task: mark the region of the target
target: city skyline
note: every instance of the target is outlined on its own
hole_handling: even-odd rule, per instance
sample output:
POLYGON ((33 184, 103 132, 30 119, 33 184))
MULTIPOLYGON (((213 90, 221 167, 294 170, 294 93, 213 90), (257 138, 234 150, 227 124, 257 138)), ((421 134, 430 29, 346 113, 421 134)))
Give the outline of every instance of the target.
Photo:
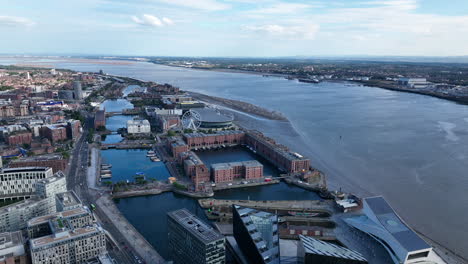
POLYGON ((5 41, 0 46, 2 53, 19 54, 68 54, 103 54, 145 56, 238 56, 261 57, 286 56, 353 56, 360 55, 383 56, 389 55, 402 56, 460 56, 467 55, 463 44, 468 42, 468 15, 464 14, 468 4, 461 1, 454 1, 449 5, 436 1, 398 0, 356 1, 288 1, 266 0, 257 1, 243 0, 201 0, 197 1, 167 0, 140 0, 129 3, 118 0, 94 0, 62 2, 53 0, 40 2, 26 1, 20 5, 4 5, 0 14, 0 25, 5 41))

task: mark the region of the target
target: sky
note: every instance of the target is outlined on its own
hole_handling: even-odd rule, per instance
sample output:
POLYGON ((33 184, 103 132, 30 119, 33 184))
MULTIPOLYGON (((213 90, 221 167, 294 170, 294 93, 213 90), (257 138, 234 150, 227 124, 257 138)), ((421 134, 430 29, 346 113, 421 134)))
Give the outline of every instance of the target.
POLYGON ((69 54, 155 56, 239 56, 260 57, 293 56, 461 56, 468 55, 468 0, 312 0, 306 1, 264 0, 49 0, 0 0, 0 54, 69 54))

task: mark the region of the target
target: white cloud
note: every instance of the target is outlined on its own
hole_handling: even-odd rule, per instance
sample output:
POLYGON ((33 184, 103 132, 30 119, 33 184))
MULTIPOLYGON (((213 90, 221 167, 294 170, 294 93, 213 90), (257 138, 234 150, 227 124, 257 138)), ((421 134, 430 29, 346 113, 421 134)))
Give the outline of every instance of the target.
POLYGON ((302 12, 306 10, 307 9, 311 8, 314 6, 308 4, 292 3, 278 3, 267 7, 253 10, 248 13, 257 14, 262 14, 266 15, 275 14, 288 14, 293 15, 298 12, 302 12))
POLYGON ((230 5, 224 3, 216 0, 158 0, 161 2, 173 5, 189 8, 197 9, 207 11, 216 11, 228 9, 230 8, 230 5))
POLYGON ((155 16, 147 14, 143 14, 141 17, 133 16, 132 15, 132 20, 136 23, 141 25, 153 27, 161 27, 174 24, 174 22, 170 19, 165 17, 161 19, 155 16))
POLYGON ((268 25, 245 26, 244 30, 267 35, 273 37, 287 38, 300 39, 313 39, 319 30, 320 26, 315 24, 295 25, 288 25, 266 24, 268 25))
POLYGON ((12 27, 23 26, 31 26, 35 24, 36 23, 27 18, 22 17, 6 16, 0 16, 0 26, 12 27))
POLYGON ((170 25, 174 24, 174 23, 171 19, 164 17, 163 16, 162 20, 165 24, 170 25))

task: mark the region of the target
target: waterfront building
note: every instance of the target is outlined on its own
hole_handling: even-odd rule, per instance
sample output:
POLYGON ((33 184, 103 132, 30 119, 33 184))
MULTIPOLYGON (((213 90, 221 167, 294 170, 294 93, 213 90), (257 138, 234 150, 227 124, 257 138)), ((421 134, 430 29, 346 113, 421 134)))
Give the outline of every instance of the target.
POLYGON ((343 219, 347 224, 367 234, 383 246, 388 252, 392 258, 395 264, 405 264, 422 262, 429 259, 433 249, 409 227, 397 214, 386 201, 383 197, 378 196, 363 199, 363 209, 364 215, 357 216, 343 219))
POLYGON ((250 263, 271 263, 280 263, 279 237, 278 232, 278 219, 277 215, 262 211, 237 205, 233 205, 232 211, 233 213, 233 233, 239 247, 250 263))
POLYGON ((244 142, 245 132, 238 130, 229 130, 225 131, 219 131, 215 133, 211 134, 207 134, 198 132, 184 134, 184 138, 186 142, 190 149, 195 149, 215 147, 223 146, 233 146, 241 144, 244 142))
POLYGON ((45 167, 24 167, 22 168, 6 168, 0 169, 0 200, 12 199, 17 198, 28 198, 35 193, 35 188, 37 181, 49 178, 53 176, 53 172, 51 168, 45 167))
POLYGON ((253 151, 272 163, 276 165, 280 169, 289 173, 301 173, 306 172, 310 170, 310 160, 297 153, 291 151, 285 146, 276 143, 273 139, 266 137, 261 133, 256 131, 249 131, 245 137, 245 142, 253 151))
POLYGON ((131 120, 128 120, 127 123, 127 133, 130 134, 147 134, 151 133, 151 129, 149 121, 145 119, 135 119, 131 120))
POLYGON ((94 128, 97 129, 100 127, 105 127, 106 125, 106 123, 105 110, 100 110, 96 111, 94 119, 94 128))
POLYGON ((70 210, 81 207, 82 203, 81 201, 74 191, 69 191, 67 192, 59 193, 55 195, 56 201, 56 207, 58 212, 70 210))
POLYGON ((19 230, 25 228, 28 220, 34 217, 49 214, 56 212, 56 208, 55 195, 66 191, 66 178, 63 173, 59 172, 52 177, 41 180, 36 183, 36 193, 32 198, 0 208, 0 232, 9 232, 19 230))
POLYGON ((189 149, 188 150, 188 145, 179 137, 172 137, 168 139, 168 147, 171 151, 173 158, 175 158, 179 157, 179 154, 183 152, 187 152, 189 149))
POLYGON ((259 162, 255 160, 250 161, 221 163, 212 164, 211 169, 212 174, 212 178, 215 183, 222 182, 229 182, 241 178, 250 179, 263 178, 263 165, 259 162))
POLYGON ((28 263, 24 245, 25 242, 21 231, 17 231, 15 232, 10 232, 0 233, 0 263, 23 264, 28 263))
POLYGON ((204 183, 208 183, 210 180, 210 174, 209 170, 200 158, 192 151, 180 153, 181 158, 179 159, 183 160, 183 164, 185 175, 189 177, 195 185, 195 189, 198 190, 202 189, 204 183))
POLYGON ((83 98, 83 94, 81 81, 77 80, 76 80, 74 81, 73 82, 74 98, 76 100, 82 100, 83 98))
POLYGON ((50 223, 53 234, 37 238, 31 239, 29 243, 32 264, 47 264, 51 263, 62 264, 86 263, 87 260, 95 258, 106 253, 106 238, 105 231, 99 225, 95 224, 86 227, 76 228, 71 228, 67 220, 58 218, 50 223))
POLYGON ((333 264, 337 263, 344 264, 361 264, 368 263, 366 259, 359 253, 351 250, 344 247, 339 246, 332 243, 325 242, 308 236, 299 235, 300 240, 298 245, 297 252, 299 263, 306 264, 312 264, 316 263, 325 264, 333 264))
POLYGON ((406 86, 412 88, 424 88, 428 86, 428 82, 427 82, 426 78, 399 78, 398 80, 398 84, 406 86))
POLYGON ((232 123, 234 119, 233 116, 226 115, 219 112, 218 110, 210 108, 203 108, 194 110, 193 111, 197 112, 200 116, 201 121, 200 128, 211 129, 217 129, 231 127, 233 123, 232 123))
POLYGON ((181 209, 168 213, 168 245, 170 257, 174 264, 183 264, 187 263, 198 264, 218 264, 225 263, 225 240, 224 236, 192 214, 186 209, 181 209))

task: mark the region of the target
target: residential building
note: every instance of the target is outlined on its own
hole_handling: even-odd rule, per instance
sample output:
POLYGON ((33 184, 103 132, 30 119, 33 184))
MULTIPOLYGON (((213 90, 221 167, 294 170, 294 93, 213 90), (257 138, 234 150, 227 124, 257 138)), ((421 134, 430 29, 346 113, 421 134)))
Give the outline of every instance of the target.
POLYGON ((367 234, 381 244, 388 252, 392 258, 395 264, 404 264, 424 262, 429 259, 432 253, 432 247, 426 242, 401 219, 393 209, 382 196, 377 196, 363 199, 363 215, 346 218, 344 220, 347 224, 367 234))
POLYGON ((5 138, 6 143, 11 146, 14 146, 26 144, 31 144, 32 140, 32 133, 30 132, 25 131, 23 132, 18 132, 10 134, 7 136, 5 138))
POLYGON ((127 130, 128 134, 147 134, 151 133, 151 129, 149 121, 144 119, 135 119, 131 120, 128 120, 127 123, 127 130))
POLYGON ((106 238, 105 231, 99 225, 95 224, 86 227, 76 228, 71 228, 67 220, 59 218, 49 222, 53 233, 50 235, 32 239, 29 242, 32 264, 47 264, 51 263, 58 264, 67 264, 86 263, 87 260, 97 257, 106 253, 106 238))
POLYGON ((56 208, 55 195, 66 191, 66 179, 63 173, 60 172, 49 178, 44 179, 36 183, 36 191, 32 198, 27 199, 4 207, 0 208, 0 232, 9 232, 19 230, 25 228, 27 221, 34 217, 49 214, 56 212, 56 208))
POLYGON ((334 264, 338 263, 343 264, 364 264, 369 262, 363 257, 363 255, 355 251, 339 246, 335 244, 323 241, 307 236, 299 235, 299 239, 300 238, 297 250, 298 259, 300 264, 312 264, 316 263, 325 264, 334 264))
POLYGON ((222 235, 212 227, 208 225, 192 214, 186 209, 181 209, 168 213, 168 247, 171 260, 173 260, 174 264, 183 264, 187 263, 196 264, 218 264, 225 263, 225 237, 222 235))
POLYGON ((250 263, 280 263, 279 237, 278 232, 278 217, 277 215, 262 211, 237 205, 233 205, 232 211, 233 213, 233 231, 234 237, 241 250, 250 263))
POLYGON ((26 157, 21 158, 21 159, 10 162, 9 166, 10 168, 29 167, 48 167, 52 168, 53 173, 57 173, 59 171, 65 171, 68 164, 68 160, 63 158, 62 155, 53 154, 51 155, 46 155, 26 157))
POLYGON ((58 125, 48 125, 42 127, 42 136, 48 139, 53 143, 55 143, 59 141, 63 141, 67 140, 67 130, 66 126, 58 125))
POLYGON ((11 232, 0 233, 0 263, 10 264, 24 264, 28 263, 24 245, 25 242, 21 231, 17 231, 11 232))
POLYGON ((45 167, 25 167, 21 168, 4 168, 0 170, 0 200, 10 199, 17 198, 28 198, 35 193, 36 189, 36 183, 41 180, 49 178, 53 176, 53 172, 51 168, 45 167))
POLYGON ((93 224, 93 218, 91 213, 89 209, 83 205, 79 204, 78 206, 72 209, 57 212, 41 216, 36 217, 31 219, 27 222, 27 229, 29 238, 36 238, 52 234, 53 230, 50 222, 56 221, 58 219, 66 220, 72 229, 90 226, 93 224))

